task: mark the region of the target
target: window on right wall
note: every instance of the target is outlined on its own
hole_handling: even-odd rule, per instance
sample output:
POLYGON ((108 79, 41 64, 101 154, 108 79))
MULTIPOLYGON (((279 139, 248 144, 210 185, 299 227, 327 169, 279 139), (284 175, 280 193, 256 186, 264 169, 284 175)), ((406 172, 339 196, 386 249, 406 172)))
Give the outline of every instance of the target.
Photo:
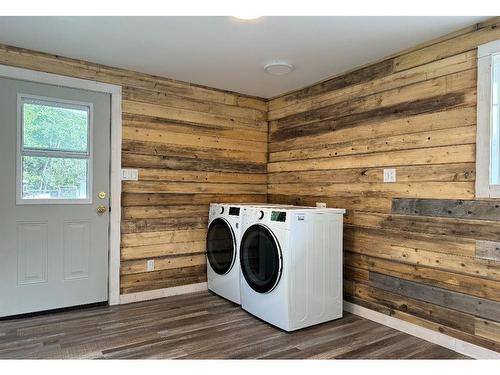
POLYGON ((476 180, 476 198, 500 198, 500 40, 482 45, 478 47, 478 72, 477 119, 476 180))

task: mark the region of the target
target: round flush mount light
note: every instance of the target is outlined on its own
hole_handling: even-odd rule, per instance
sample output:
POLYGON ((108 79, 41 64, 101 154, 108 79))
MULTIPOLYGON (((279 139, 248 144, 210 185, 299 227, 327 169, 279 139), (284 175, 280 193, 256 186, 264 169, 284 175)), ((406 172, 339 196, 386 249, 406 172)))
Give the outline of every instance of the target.
POLYGON ((272 61, 264 66, 264 70, 269 74, 279 76, 287 74, 293 71, 295 67, 291 64, 287 62, 283 61, 272 61))

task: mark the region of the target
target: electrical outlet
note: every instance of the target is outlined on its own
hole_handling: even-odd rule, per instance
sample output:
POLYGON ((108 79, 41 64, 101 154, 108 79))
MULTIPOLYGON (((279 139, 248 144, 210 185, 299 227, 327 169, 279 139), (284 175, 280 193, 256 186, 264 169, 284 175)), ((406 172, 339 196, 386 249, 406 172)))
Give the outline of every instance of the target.
POLYGON ((316 202, 316 207, 321 208, 326 208, 327 206, 327 204, 323 202, 316 202))
POLYGON ((147 270, 148 272, 153 271, 154 271, 155 267, 155 263, 154 259, 151 259, 147 261, 147 270))
POLYGON ((121 172, 121 179, 124 181, 137 181, 138 179, 138 170, 136 169, 122 169, 121 172))
POLYGON ((384 173, 383 180, 385 182, 396 182, 396 169, 392 168, 388 169, 384 169, 384 173))

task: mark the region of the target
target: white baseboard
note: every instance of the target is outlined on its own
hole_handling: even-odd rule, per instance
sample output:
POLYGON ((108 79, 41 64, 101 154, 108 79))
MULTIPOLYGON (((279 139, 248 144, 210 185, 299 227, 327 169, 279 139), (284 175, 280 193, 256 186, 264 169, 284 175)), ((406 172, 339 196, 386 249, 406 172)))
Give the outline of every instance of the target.
POLYGON ((192 293, 207 290, 207 281, 202 283, 192 284, 173 287, 169 288, 159 289, 141 292, 120 295, 120 304, 130 303, 155 299, 183 294, 192 293))
POLYGON ((480 359, 500 359, 500 353, 495 351, 490 350, 444 334, 387 315, 344 300, 344 310, 351 313, 376 322, 417 337, 473 358, 480 359))

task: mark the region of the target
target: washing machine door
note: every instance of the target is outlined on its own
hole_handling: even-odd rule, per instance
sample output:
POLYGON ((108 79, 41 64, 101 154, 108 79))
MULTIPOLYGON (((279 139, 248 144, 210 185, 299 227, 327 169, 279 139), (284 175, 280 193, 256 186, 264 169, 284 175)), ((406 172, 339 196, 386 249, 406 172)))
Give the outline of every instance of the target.
POLYGON ((240 257, 241 271, 248 285, 255 291, 259 293, 267 293, 273 290, 279 282, 282 272, 282 253, 278 242, 275 236, 270 229, 260 224, 256 224, 249 227, 245 232, 240 243, 240 257))
POLYGON ((209 226, 207 234, 207 245, 206 243, 208 261, 213 270, 219 275, 223 275, 229 272, 233 266, 236 259, 236 242, 234 233, 229 223, 224 218, 218 218, 213 220, 209 226))

